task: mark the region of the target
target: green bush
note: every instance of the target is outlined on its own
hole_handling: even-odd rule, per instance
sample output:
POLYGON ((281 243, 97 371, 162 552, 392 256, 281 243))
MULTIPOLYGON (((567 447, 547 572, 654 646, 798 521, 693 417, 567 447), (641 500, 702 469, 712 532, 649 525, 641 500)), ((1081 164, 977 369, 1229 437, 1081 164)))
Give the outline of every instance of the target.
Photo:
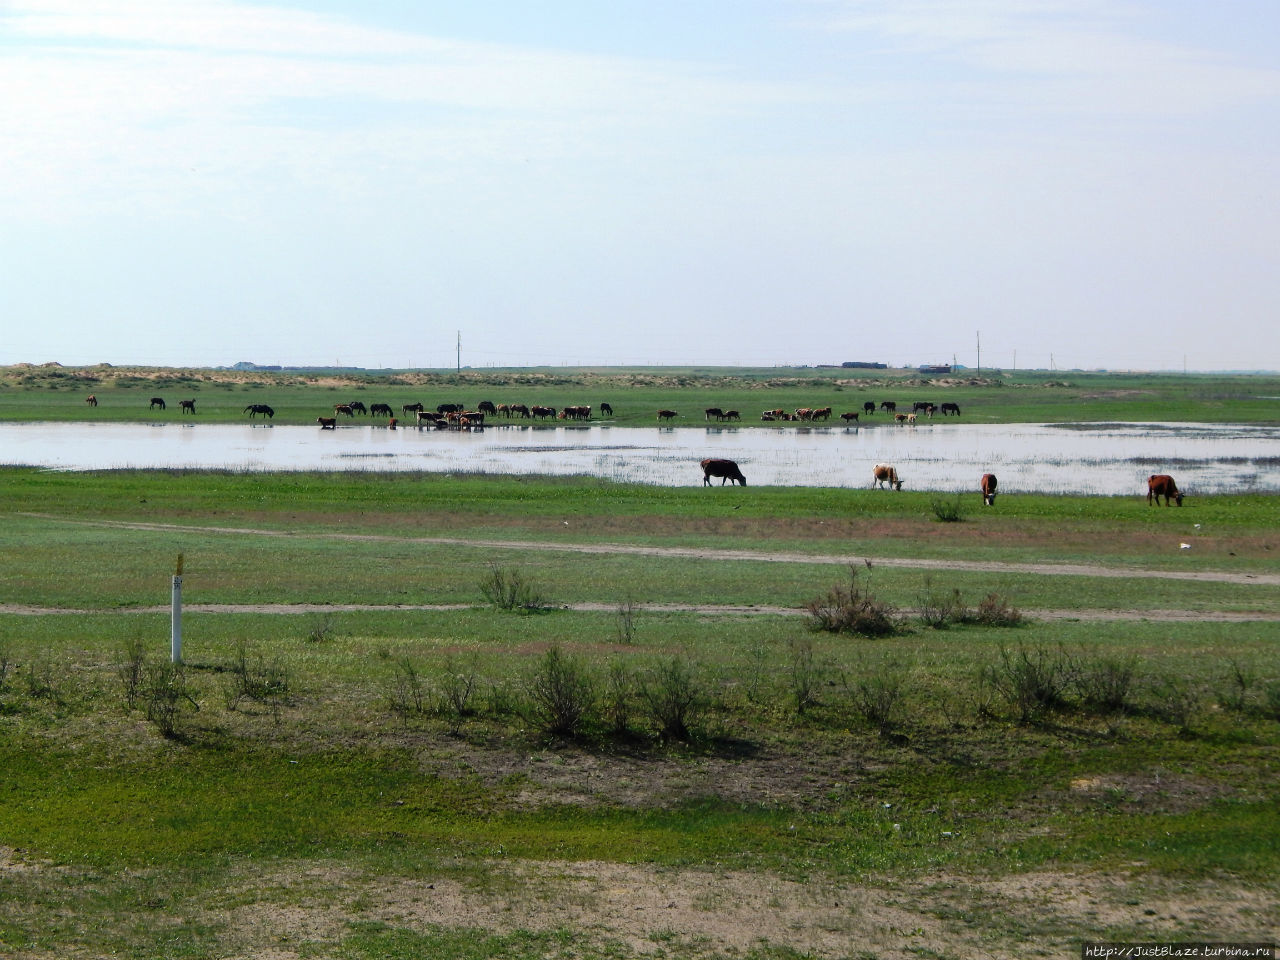
POLYGON ((596 699, 595 685, 590 675, 579 661, 562 653, 558 646, 552 646, 541 659, 535 671, 527 680, 526 689, 531 705, 531 721, 537 723, 548 735, 571 738, 576 735, 593 707, 596 699))

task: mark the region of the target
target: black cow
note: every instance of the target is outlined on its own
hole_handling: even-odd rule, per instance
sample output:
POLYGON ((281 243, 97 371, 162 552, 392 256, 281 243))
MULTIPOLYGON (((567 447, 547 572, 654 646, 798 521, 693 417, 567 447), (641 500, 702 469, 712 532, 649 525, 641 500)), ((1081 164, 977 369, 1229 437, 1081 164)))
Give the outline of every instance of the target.
POLYGON ((746 480, 737 463, 731 460, 710 458, 701 461, 700 465, 704 474, 704 486, 710 486, 712 477, 722 477, 722 487, 727 480, 745 487, 746 480))

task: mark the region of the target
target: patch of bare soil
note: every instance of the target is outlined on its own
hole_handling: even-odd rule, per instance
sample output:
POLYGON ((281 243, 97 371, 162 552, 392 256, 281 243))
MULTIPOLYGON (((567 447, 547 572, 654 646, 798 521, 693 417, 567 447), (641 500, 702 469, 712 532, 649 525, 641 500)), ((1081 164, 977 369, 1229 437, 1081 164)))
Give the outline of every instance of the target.
POLYGON ((341 866, 313 866, 294 872, 246 878, 243 887, 226 891, 233 907, 207 919, 227 925, 228 940, 247 945, 245 956, 273 960, 300 957, 341 939, 351 920, 381 923, 395 929, 426 933, 437 927, 481 930, 497 934, 564 929, 579 931, 588 943, 619 945, 627 956, 733 956, 768 945, 828 959, 859 955, 1017 958, 1074 954, 1082 940, 1101 938, 1103 931, 1130 930, 1144 939, 1263 940, 1274 930, 1278 905, 1275 892, 1226 883, 1155 884, 1131 877, 1069 872, 1046 872, 987 879, 953 876, 906 882, 856 882, 727 871, 661 869, 645 865, 596 862, 537 863, 501 861, 483 865, 484 875, 468 882, 451 876, 370 877, 341 866))

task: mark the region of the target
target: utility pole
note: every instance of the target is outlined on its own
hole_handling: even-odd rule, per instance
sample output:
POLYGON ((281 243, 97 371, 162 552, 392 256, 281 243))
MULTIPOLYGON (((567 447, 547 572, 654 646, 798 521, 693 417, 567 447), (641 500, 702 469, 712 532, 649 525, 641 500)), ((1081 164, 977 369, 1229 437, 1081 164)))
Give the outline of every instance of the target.
POLYGON ((981 371, 981 361, 980 356, 981 352, 980 341, 980 331, 976 331, 977 353, 977 360, 976 364, 979 375, 981 371))
POLYGON ((461 366, 460 361, 460 351, 461 347, 460 330, 457 333, 457 361, 456 359, 458 373, 460 371, 461 366))

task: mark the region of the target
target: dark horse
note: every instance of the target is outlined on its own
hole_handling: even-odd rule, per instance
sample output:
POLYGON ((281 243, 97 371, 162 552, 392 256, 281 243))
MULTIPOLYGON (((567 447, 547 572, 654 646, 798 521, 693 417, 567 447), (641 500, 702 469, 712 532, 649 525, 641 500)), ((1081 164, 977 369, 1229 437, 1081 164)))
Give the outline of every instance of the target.
POLYGON ((274 410, 269 406, 265 404, 251 404, 245 408, 243 412, 249 413, 252 420, 258 414, 262 414, 269 418, 274 418, 274 410))
POLYGON ((746 480, 737 463, 731 460, 709 458, 701 461, 700 465, 704 474, 704 486, 710 486, 712 476, 722 478, 722 487, 726 481, 731 481, 742 486, 746 486, 746 480))
POLYGON ((184 399, 180 401, 180 409, 183 414, 188 412, 196 414, 195 399, 184 399))
POLYGON ((150 400, 149 409, 153 409, 158 406, 162 410, 166 410, 166 405, 164 399, 159 397, 152 397, 150 400))

